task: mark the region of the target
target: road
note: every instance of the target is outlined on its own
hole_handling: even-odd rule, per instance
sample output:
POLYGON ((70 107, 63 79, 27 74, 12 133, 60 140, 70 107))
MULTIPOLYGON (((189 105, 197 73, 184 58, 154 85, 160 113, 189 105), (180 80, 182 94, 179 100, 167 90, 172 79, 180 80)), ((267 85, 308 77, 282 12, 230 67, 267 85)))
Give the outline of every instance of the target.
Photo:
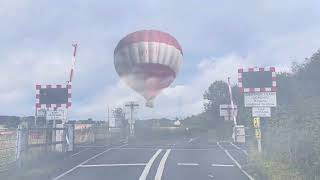
POLYGON ((253 179, 244 169, 243 171, 241 164, 246 161, 246 152, 243 148, 228 142, 218 142, 214 144, 208 144, 206 137, 193 137, 191 138, 183 138, 171 140, 164 140, 156 142, 130 142, 124 141, 120 144, 109 146, 92 146, 84 147, 78 152, 71 155, 74 159, 82 159, 74 165, 67 168, 54 176, 53 180, 103 180, 107 179, 114 180, 132 180, 136 179, 143 180, 194 180, 198 179, 219 180, 244 180, 253 179))

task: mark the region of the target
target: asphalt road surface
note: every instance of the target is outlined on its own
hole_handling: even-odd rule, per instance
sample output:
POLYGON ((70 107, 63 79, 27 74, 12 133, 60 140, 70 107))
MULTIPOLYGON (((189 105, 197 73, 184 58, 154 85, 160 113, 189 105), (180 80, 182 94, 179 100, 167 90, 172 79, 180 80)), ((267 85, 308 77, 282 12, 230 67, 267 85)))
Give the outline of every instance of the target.
POLYGON ((218 142, 210 145, 205 137, 193 137, 191 138, 183 138, 171 140, 164 140, 156 142, 130 142, 124 141, 120 144, 109 146, 93 146, 83 147, 77 152, 70 156, 74 159, 72 165, 66 165, 65 169, 54 176, 53 180, 104 180, 108 179, 113 180, 133 180, 137 179, 142 180, 217 180, 244 180, 253 179, 241 166, 246 160, 246 152, 244 147, 227 142, 218 142))

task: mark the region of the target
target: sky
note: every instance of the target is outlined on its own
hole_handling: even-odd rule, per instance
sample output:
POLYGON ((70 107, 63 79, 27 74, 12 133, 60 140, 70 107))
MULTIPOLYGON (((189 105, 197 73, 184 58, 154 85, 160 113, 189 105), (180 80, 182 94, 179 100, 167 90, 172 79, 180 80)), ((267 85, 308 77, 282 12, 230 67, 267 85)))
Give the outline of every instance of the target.
POLYGON ((320 48, 320 9, 320 1, 306 0, 302 1, 290 0, 231 1, 163 0, 120 0, 116 1, 98 0, 83 1, 75 0, 64 1, 36 0, 0 0, 0 115, 16 115, 20 116, 35 115, 35 84, 60 84, 66 82, 71 64, 72 48, 71 44, 77 42, 79 46, 75 74, 73 82, 72 97, 73 105, 68 114, 70 119, 83 119, 92 118, 96 120, 105 120, 107 116, 107 110, 122 106, 129 101, 136 101, 141 105, 136 114, 140 119, 165 117, 170 118, 181 118, 203 112, 203 92, 216 80, 225 80, 230 76, 234 85, 237 78, 237 68, 258 66, 256 67, 275 66, 280 71, 290 71, 291 62, 302 62, 320 48), (183 65, 173 84, 162 92, 155 100, 155 107, 152 109, 144 107, 144 100, 121 81, 114 68, 113 61, 113 53, 115 47, 121 38, 130 33, 141 29, 155 29, 170 33, 178 40, 184 53, 183 60, 183 65))

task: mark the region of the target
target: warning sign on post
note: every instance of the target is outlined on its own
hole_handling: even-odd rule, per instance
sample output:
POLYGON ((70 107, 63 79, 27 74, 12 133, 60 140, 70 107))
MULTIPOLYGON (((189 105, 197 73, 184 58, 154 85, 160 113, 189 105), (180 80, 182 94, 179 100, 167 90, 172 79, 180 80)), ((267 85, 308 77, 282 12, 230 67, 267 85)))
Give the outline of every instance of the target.
POLYGON ((245 93, 244 95, 244 99, 245 107, 274 107, 277 105, 276 92, 256 92, 252 93, 245 93))
POLYGON ((252 116, 255 117, 271 117, 271 108, 269 107, 252 107, 252 116))
POLYGON ((46 119, 49 120, 64 120, 66 116, 66 114, 65 110, 59 109, 61 110, 48 110, 46 114, 46 119))

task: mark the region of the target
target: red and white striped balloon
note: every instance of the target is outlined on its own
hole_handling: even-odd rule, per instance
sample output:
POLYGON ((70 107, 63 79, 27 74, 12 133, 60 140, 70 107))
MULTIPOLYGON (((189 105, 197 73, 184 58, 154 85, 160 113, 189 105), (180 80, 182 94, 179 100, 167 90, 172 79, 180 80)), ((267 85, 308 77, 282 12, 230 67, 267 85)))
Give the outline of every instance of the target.
POLYGON ((182 64, 182 59, 183 53, 181 47, 176 39, 172 36, 170 34, 155 30, 142 30, 130 34, 121 39, 114 51, 114 62, 115 68, 118 74, 123 81, 134 90, 143 96, 147 101, 147 106, 152 106, 152 101, 163 89, 168 87, 175 79, 182 64))

